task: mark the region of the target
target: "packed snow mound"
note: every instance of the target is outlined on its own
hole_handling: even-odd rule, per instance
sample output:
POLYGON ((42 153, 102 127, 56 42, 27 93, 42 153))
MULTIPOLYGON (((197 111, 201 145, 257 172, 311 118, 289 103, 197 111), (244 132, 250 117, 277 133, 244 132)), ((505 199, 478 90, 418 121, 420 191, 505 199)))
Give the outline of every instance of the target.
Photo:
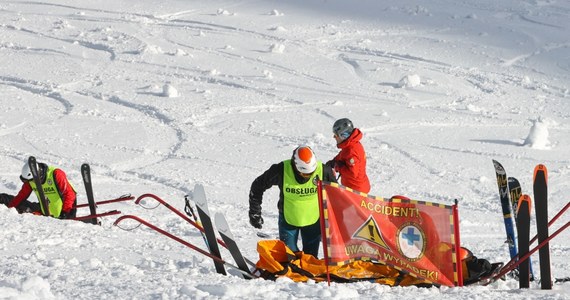
POLYGON ((269 49, 270 52, 275 53, 283 53, 285 48, 285 45, 281 44, 272 44, 269 49))
POLYGON ((284 14, 275 9, 273 10, 269 13, 269 15, 276 16, 284 16, 284 14))
POLYGON ((175 98, 180 96, 178 91, 175 87, 170 84, 165 84, 163 87, 163 89, 162 96, 170 98, 175 98))
POLYGON ((400 88, 411 87, 415 87, 420 86, 421 83, 420 76, 416 74, 410 74, 412 75, 407 75, 405 76, 399 81, 398 86, 400 88))
POLYGON ((549 149, 550 147, 548 125, 549 122, 545 121, 541 117, 533 122, 533 126, 530 129, 530 131, 523 145, 529 146, 535 149, 549 149))
POLYGON ((16 287, 10 287, 0 284, 0 294, 2 299, 28 299, 32 300, 49 299, 57 299, 54 295, 51 290, 50 283, 46 280, 38 276, 33 275, 27 278, 23 279, 22 278, 22 282, 18 283, 16 287))

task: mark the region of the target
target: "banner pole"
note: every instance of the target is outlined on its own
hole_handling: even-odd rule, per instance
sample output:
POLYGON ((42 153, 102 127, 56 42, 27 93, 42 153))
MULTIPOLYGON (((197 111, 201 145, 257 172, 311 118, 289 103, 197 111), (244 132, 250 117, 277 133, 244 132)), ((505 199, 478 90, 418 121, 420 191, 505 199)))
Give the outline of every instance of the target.
POLYGON ((456 263, 457 277, 457 285, 461 287, 463 284, 463 278, 462 263, 460 255, 460 233, 459 226, 458 205, 458 201, 459 200, 455 199, 455 203, 452 207, 453 215, 455 246, 456 263))
POLYGON ((319 209, 320 219, 321 233, 323 249, 324 258, 327 277, 327 282, 329 287, 331 282, 330 278, 329 265, 328 249, 328 245, 326 241, 327 236, 324 215, 324 209, 323 188, 322 181, 317 178, 317 187, 318 193, 319 209))

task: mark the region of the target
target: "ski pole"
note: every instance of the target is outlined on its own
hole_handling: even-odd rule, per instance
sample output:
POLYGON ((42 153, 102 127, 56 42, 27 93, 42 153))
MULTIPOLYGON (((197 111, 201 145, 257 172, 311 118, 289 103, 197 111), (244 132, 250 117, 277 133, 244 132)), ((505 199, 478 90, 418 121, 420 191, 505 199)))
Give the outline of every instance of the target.
MULTIPOLYGON (((186 215, 194 217, 193 218, 195 223, 200 225, 202 228, 203 226, 199 221, 197 215, 192 207, 190 203, 189 196, 190 195, 185 195, 184 199, 185 201, 185 206, 184 210, 186 214, 186 215)), ((200 232, 205 243, 208 248, 210 248, 209 244, 208 243, 206 235, 204 231, 200 231, 200 232)))

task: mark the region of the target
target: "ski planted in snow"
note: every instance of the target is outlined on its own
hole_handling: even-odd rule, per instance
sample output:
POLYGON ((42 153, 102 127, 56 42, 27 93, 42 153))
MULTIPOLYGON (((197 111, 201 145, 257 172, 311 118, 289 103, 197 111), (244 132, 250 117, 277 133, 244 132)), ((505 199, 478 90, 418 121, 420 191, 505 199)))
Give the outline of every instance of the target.
POLYGON ((90 221, 93 224, 99 224, 97 217, 94 217, 97 215, 96 208, 95 200, 94 200, 92 184, 91 177, 90 168, 89 164, 85 163, 81 165, 81 172, 85 188, 89 206, 90 211, 90 215, 93 216, 90 221))
POLYGON ((529 250, 527 254, 520 257, 518 255, 512 259, 506 264, 502 267, 499 273, 493 277, 493 279, 488 281, 487 284, 491 283, 497 280, 518 267, 520 263, 524 261, 537 251, 543 248, 551 240, 569 227, 570 227, 570 221, 566 223, 551 234, 543 241, 536 246, 529 250))
MULTIPOLYGON (((217 242, 217 240, 207 204, 207 200, 204 188, 201 184, 196 184, 194 188, 193 197, 195 202, 199 217, 203 226, 207 241, 208 247, 212 256, 216 257, 221 259, 221 254, 217 242)), ((218 260, 214 259, 214 263, 217 273, 227 275, 223 264, 218 260)))
MULTIPOLYGON (((548 196, 547 189, 548 175, 546 166, 539 164, 534 168, 533 185, 533 190, 534 194, 537 228, 538 242, 541 243, 547 239, 549 235, 548 230, 548 196)), ((541 289, 552 289, 552 284, 550 262, 549 244, 547 242, 539 251, 539 256, 541 280, 541 289)))
POLYGON ((522 189, 518 179, 517 179, 513 177, 508 177, 508 185, 510 198, 512 206, 513 216, 516 221, 517 215, 518 202, 522 194, 522 189))
POLYGON ((514 222, 513 221, 512 206, 511 202, 509 198, 508 181, 506 172, 502 165, 497 161, 493 160, 494 167, 495 169, 500 198, 506 233, 508 246, 511 259, 517 256, 517 252, 515 230, 514 222))
MULTIPOLYGON (((518 206, 519 200, 522 195, 522 189, 520 183, 516 178, 512 177, 508 177, 508 184, 510 197, 512 205, 512 210, 515 221, 517 228, 518 228, 518 206)), ((532 260, 529 258, 530 281, 534 281, 534 274, 532 266, 532 260)), ((518 249, 518 253, 522 250, 518 249)), ((517 237, 518 235, 518 229, 517 230, 517 237)), ((518 236, 517 239, 521 239, 518 236)), ((530 220, 530 215, 529 218, 530 220)))
POLYGON ((38 193, 43 215, 46 216, 50 216, 49 201, 45 195, 39 175, 38 171, 38 167, 35 156, 30 156, 28 160, 28 164, 33 177, 33 180, 35 184, 38 193))
MULTIPOLYGON (((521 196, 518 202, 516 223, 517 223, 518 244, 519 256, 522 257, 529 252, 530 226, 531 204, 531 197, 525 194, 521 196)), ((519 266, 519 288, 529 288, 531 276, 530 267, 530 257, 521 262, 519 266)))
MULTIPOLYGON (((146 209, 153 209, 157 207, 148 207, 142 204, 145 199, 149 198, 153 199, 164 206, 199 230, 203 237, 205 241, 206 246, 208 246, 207 238, 205 236, 205 231, 200 221, 198 220, 197 215, 192 207, 189 202, 190 195, 186 195, 185 198, 186 205, 184 210, 185 210, 186 215, 185 215, 177 209, 175 208, 163 199, 153 194, 148 193, 140 196, 136 199, 135 203, 146 209), (194 220, 190 219, 191 216, 194 220)), ((227 246, 223 240, 218 238, 217 241, 220 246, 227 248, 227 246)), ((255 263, 251 261, 246 258, 246 262, 251 266, 254 267, 255 263)))
MULTIPOLYGON (((222 213, 216 213, 214 218, 216 226, 220 234, 235 262, 240 269, 245 272, 250 272, 245 259, 238 246, 232 233, 225 217, 222 213)), ((244 279, 248 279, 250 278, 244 275, 244 279)))
MULTIPOLYGON (((200 222, 196 213, 193 208, 191 203, 190 202, 191 195, 185 195, 184 200, 185 198, 185 204, 184 211, 189 218, 193 218, 195 224, 198 226, 202 227, 202 231, 201 229, 200 232, 205 243, 208 248, 209 248, 207 238, 204 232, 201 222, 200 222)), ((218 241, 219 244, 227 248, 225 244, 226 243, 220 243, 220 241, 218 241)))

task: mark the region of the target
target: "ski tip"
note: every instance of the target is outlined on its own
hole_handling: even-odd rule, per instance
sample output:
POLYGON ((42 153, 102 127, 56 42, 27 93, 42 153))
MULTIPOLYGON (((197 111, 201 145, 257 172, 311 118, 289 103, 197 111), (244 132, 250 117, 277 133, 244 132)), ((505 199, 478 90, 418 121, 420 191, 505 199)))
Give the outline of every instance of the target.
POLYGON ((538 164, 535 168, 534 170, 533 181, 535 181, 538 173, 542 172, 544 175, 545 181, 548 182, 548 174, 546 166, 542 164, 538 164))
POLYGON ((203 185, 199 183, 197 183, 196 185, 195 183, 194 189, 192 194, 194 195, 201 192, 204 192, 205 190, 203 185))
POLYGON ((219 213, 215 213, 214 218, 214 220, 215 226, 219 233, 227 236, 233 238, 229 225, 224 215, 223 214, 218 212, 219 213))
POLYGON ((223 214, 219 212, 216 212, 214 215, 214 221, 217 227, 228 227, 227 222, 223 214))
POLYGON ((517 209, 517 214, 519 214, 522 206, 524 210, 524 205, 526 205, 528 209, 528 213, 530 217, 531 213, 531 199, 529 195, 523 194, 520 198, 518 202, 517 209))
POLYGON ((505 175, 506 175, 506 172, 504 168, 501 163, 500 163, 496 160, 492 159, 495 170, 498 174, 505 175))
POLYGON ((192 200, 199 206, 206 206, 206 195, 204 187, 202 184, 196 184, 192 193, 192 200))
POLYGON ((519 183, 518 179, 514 177, 508 177, 508 182, 511 183, 519 183))

